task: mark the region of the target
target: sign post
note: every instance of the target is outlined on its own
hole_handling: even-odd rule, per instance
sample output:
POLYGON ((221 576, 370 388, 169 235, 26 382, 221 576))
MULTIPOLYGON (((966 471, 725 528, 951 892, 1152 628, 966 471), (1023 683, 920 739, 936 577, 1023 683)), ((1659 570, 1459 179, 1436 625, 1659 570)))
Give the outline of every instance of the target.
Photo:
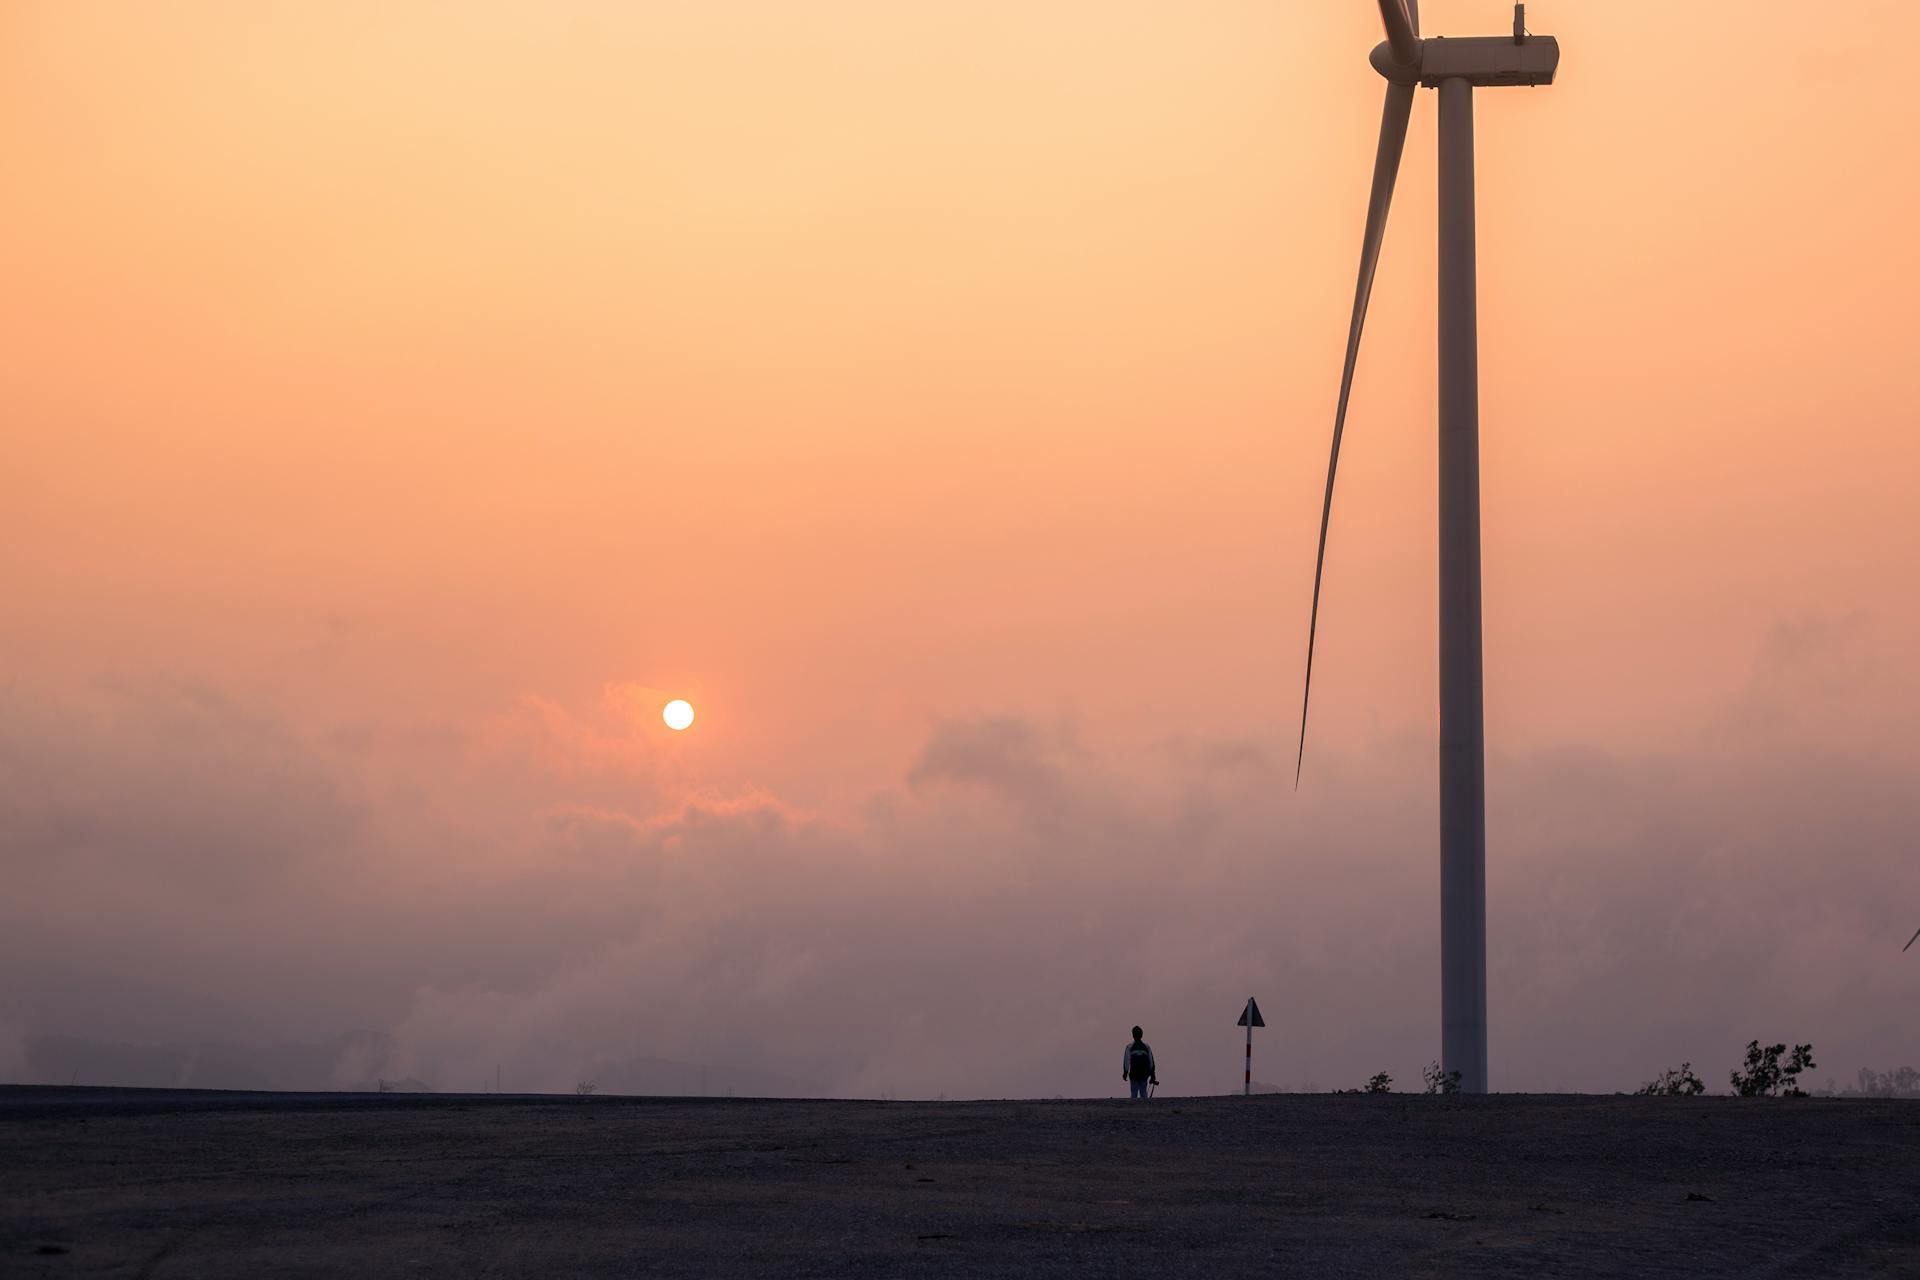
POLYGON ((1265 1024, 1255 1000, 1250 996, 1236 1025, 1247 1027, 1245 1058, 1244 1096, 1251 1096, 1251 1069, 1252 1031, 1254 1027, 1264 1027, 1265 1024))

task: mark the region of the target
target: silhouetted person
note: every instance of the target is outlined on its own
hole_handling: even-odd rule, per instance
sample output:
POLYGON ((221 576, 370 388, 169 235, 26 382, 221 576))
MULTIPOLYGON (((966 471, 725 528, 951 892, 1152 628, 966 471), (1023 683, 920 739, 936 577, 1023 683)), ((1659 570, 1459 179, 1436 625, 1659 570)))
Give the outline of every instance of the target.
POLYGON ((1130 1082, 1130 1098, 1144 1099, 1150 1096, 1149 1085, 1157 1085, 1157 1075, 1154 1057, 1151 1049, 1142 1038, 1142 1029, 1136 1025, 1132 1030, 1132 1040, 1126 1047, 1123 1058, 1123 1078, 1130 1082))

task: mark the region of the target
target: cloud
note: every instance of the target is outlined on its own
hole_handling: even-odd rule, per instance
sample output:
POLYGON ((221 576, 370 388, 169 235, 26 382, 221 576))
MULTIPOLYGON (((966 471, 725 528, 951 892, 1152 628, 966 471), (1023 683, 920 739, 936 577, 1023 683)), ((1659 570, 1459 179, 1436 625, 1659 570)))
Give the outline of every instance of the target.
POLYGON ((917 788, 950 787, 975 788, 1006 803, 1033 823, 1052 826, 1064 821, 1075 800, 1067 759, 1069 742, 1044 741, 1033 726, 1018 718, 1001 716, 968 721, 938 722, 907 775, 908 784, 917 788))
MULTIPOLYGON (((164 1069, 325 1088, 384 1075, 476 1088, 498 1068, 513 1089, 619 1088, 917 1096, 1107 1093, 1115 1035, 1146 1024, 1176 1091, 1226 1091, 1238 1077, 1234 1017, 1247 994, 1259 995, 1273 1030, 1255 1046, 1261 1075, 1294 1086, 1351 1084, 1382 1068, 1412 1080, 1437 1046, 1435 818, 1429 752, 1390 743, 1364 760, 1331 758, 1295 793, 1284 742, 1189 740, 1126 756, 1010 716, 938 721, 900 776, 852 813, 809 812, 759 788, 664 797, 643 747, 556 704, 530 703, 395 764, 380 745, 347 751, 204 687, 152 683, 67 699, 12 697, 0 734, 0 867, 18 888, 0 908, 0 1021, 15 1029, 12 1071, 147 1061, 111 1045, 171 1044, 164 1069)), ((1813 1040, 1834 1070, 1920 1058, 1906 1019, 1914 974, 1896 963, 1920 894, 1908 833, 1920 826, 1920 791, 1905 757, 1793 746, 1809 700, 1835 695, 1774 674, 1775 664, 1835 663, 1833 644, 1788 638, 1767 659, 1741 710, 1639 755, 1573 745, 1490 760, 1489 910, 1494 1082, 1500 1088, 1627 1088, 1684 1057, 1705 1069, 1754 1036, 1813 1040)))
POLYGON ((8 729, 0 738, 0 764, 8 778, 0 794, 0 819, 9 867, 132 880, 148 894, 213 871, 237 894, 301 860, 351 840, 362 817, 347 781, 316 760, 286 723, 269 712, 242 705, 202 682, 158 681, 144 685, 103 685, 54 705, 14 689, 0 695, 0 713, 8 729))

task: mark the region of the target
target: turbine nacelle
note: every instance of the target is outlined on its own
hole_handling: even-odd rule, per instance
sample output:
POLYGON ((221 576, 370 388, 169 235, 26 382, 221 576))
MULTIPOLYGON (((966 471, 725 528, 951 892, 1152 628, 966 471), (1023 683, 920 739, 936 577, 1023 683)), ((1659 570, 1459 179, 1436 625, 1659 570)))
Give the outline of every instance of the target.
POLYGON ((1444 79, 1462 79, 1476 86, 1544 86, 1552 83, 1559 59, 1559 47, 1554 37, 1528 35, 1519 40, 1507 37, 1428 38, 1418 41, 1416 59, 1408 65, 1397 61, 1391 44, 1383 40, 1370 54, 1370 65, 1392 84, 1436 87, 1444 79))

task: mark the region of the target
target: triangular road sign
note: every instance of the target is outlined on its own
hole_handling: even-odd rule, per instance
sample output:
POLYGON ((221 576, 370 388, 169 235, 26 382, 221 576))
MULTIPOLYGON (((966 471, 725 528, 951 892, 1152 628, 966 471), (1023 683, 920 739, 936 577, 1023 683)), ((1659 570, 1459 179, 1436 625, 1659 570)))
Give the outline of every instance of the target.
POLYGON ((1236 1025, 1241 1026, 1264 1027, 1265 1024, 1255 1000, 1250 997, 1236 1025))

